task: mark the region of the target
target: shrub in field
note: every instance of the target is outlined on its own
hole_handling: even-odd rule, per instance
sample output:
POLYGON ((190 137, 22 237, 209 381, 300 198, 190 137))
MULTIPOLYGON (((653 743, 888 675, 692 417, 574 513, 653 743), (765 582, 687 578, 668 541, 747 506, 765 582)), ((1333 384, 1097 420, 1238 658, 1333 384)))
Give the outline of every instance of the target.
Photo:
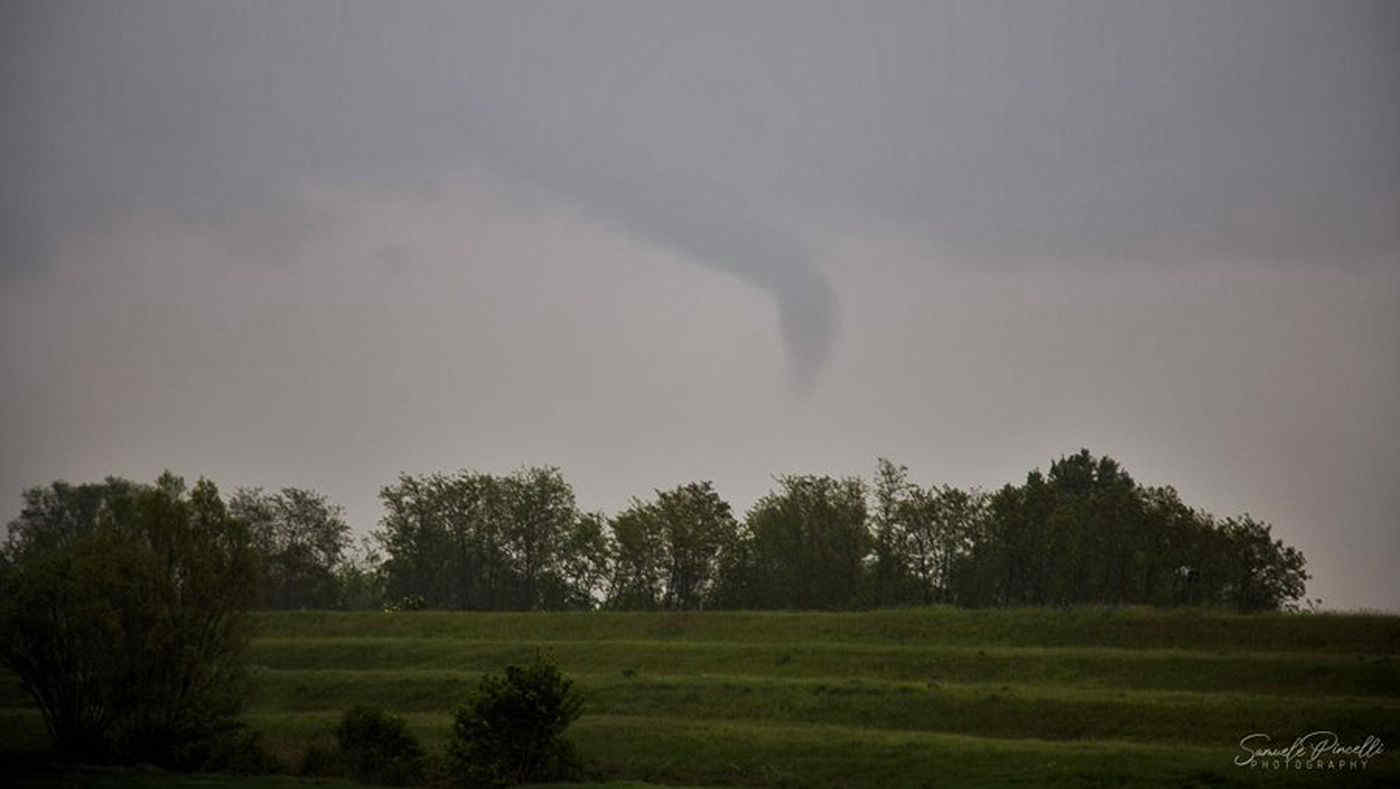
POLYGON ((390 602, 385 604, 384 609, 385 613, 391 613, 403 611, 418 611, 426 609, 426 603, 422 595, 404 595, 396 601, 390 602))
POLYGON ((264 748, 259 733, 251 730, 245 724, 235 724, 226 728, 214 737, 202 743, 199 751, 191 762, 203 771, 249 775, 265 775, 286 772, 287 765, 264 748))
POLYGON ((342 758, 354 778, 360 782, 388 785, 409 785, 423 782, 425 773, 425 755, 417 739, 408 732, 404 721, 377 708, 358 706, 346 712, 335 732, 342 758))
POLYGON ((344 774, 343 759, 339 750, 335 747, 329 747, 320 743, 314 743, 308 746, 301 759, 297 774, 306 777, 336 777, 344 774))
POLYGON ((149 762, 178 769, 219 768, 258 771, 268 763, 255 738, 234 720, 244 702, 246 685, 242 656, 248 633, 245 612, 256 569, 246 526, 228 513, 213 483, 202 480, 187 492, 181 479, 168 473, 149 486, 112 478, 100 484, 74 486, 60 482, 26 491, 21 516, 9 525, 8 541, 0 551, 0 658, 35 700, 58 750, 69 756, 99 762, 149 762))
POLYGON ((487 675, 467 703, 457 710, 448 751, 448 766, 453 778, 467 785, 505 785, 566 779, 578 771, 578 762, 571 743, 563 737, 565 730, 580 714, 582 701, 571 680, 565 678, 554 664, 538 658, 527 666, 507 666, 504 677, 487 675))

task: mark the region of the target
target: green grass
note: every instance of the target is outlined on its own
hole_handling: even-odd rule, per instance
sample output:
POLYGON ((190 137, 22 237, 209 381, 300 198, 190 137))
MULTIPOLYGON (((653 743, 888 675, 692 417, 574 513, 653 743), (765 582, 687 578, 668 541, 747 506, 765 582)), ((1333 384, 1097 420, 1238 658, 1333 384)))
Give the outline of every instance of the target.
POLYGON ((897 645, 787 642, 761 643, 702 641, 494 641, 487 640, 351 637, 343 638, 263 638, 255 643, 251 658, 261 666, 282 671, 311 669, 486 672, 545 653, 577 673, 616 674, 630 670, 637 676, 752 675, 779 678, 854 678, 922 683, 963 682, 1017 682, 1137 689, 1257 692, 1284 695, 1352 695, 1400 698, 1400 664, 1385 655, 1332 653, 1157 650, 1088 647, 897 645))
MULTIPOLYGON (((1244 735, 1262 731, 1285 743, 1306 732, 1330 728, 1351 744, 1373 734, 1392 747, 1400 738, 1400 617, 1372 615, 1235 615, 1216 612, 1097 608, 970 611, 934 608, 861 613, 527 614, 475 613, 264 613, 250 653, 257 692, 247 717, 275 753, 293 765, 311 742, 323 742, 342 711, 355 704, 376 704, 403 715, 430 750, 444 747, 452 712, 484 673, 546 653, 574 678, 587 699, 584 716, 570 731, 594 780, 703 785, 849 786, 1299 786, 1400 784, 1400 757, 1382 752, 1361 771, 1255 770, 1233 765, 1244 735)), ((15 747, 42 748, 42 724, 11 677, 0 678, 0 736, 15 747)), ((133 780, 180 781, 172 776, 136 776, 133 780)))
POLYGON ((329 612, 269 612, 258 616, 263 637, 338 638, 359 636, 524 641, 713 641, 768 644, 788 643, 912 645, 1116 647, 1131 649, 1174 649, 1234 651, 1273 651, 1393 654, 1400 652, 1400 617, 1368 614, 1337 615, 1233 614, 1200 610, 1096 607, 968 610, 944 607, 861 612, 718 612, 661 614, 636 612, 498 613, 417 612, 396 614, 329 612))

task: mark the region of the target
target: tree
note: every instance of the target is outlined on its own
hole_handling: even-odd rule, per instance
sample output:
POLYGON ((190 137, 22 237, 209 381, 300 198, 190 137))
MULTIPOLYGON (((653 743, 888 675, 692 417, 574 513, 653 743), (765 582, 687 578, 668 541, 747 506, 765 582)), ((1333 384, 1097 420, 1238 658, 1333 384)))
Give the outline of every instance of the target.
POLYGON ((359 782, 372 784, 398 786, 422 784, 426 768, 426 755, 417 739, 408 729, 405 721, 378 708, 360 705, 347 710, 334 731, 340 756, 346 762, 352 776, 359 782))
POLYGON ((1277 610, 1294 603, 1304 595, 1308 574, 1304 571, 1305 561, 1301 553, 1271 536, 1271 526, 1244 514, 1238 518, 1227 518, 1221 525, 1220 530, 1234 559, 1233 570, 1223 593, 1228 602, 1243 611, 1277 610))
POLYGON ((737 534, 737 523, 732 515, 729 504, 720 497, 708 480, 657 492, 656 514, 661 524, 666 570, 665 608, 676 610, 698 609, 702 607, 718 569, 718 559, 722 550, 733 542, 737 534))
POLYGON ((634 499, 631 506, 610 520, 613 549, 613 564, 607 605, 611 608, 626 610, 657 610, 664 595, 665 554, 661 524, 655 514, 653 505, 634 499))
POLYGON ((358 548, 353 548, 335 568, 336 603, 335 608, 342 610, 379 610, 385 601, 383 575, 380 569, 382 559, 370 539, 363 537, 358 548))
POLYGON ((592 606, 606 562, 606 544, 599 519, 579 513, 571 487, 554 467, 525 467, 503 477, 463 470, 456 475, 400 476, 398 484, 381 489, 380 497, 387 511, 374 538, 386 557, 381 567, 388 599, 421 596, 428 607, 491 610, 557 609, 592 606))
POLYGON ((256 488, 239 490, 230 500, 229 509, 233 515, 248 524, 261 569, 256 606, 269 609, 322 609, 336 607, 340 597, 337 576, 350 542, 350 530, 343 518, 343 510, 313 491, 288 487, 273 495, 256 488))
POLYGON ((494 477, 465 471, 453 476, 434 474, 422 478, 401 474, 397 485, 384 487, 379 494, 387 512, 373 537, 384 552, 383 572, 386 598, 392 600, 420 596, 430 608, 493 609, 504 607, 505 588, 504 567, 493 509, 496 497, 494 477))
POLYGON ((957 604, 967 606, 1008 605, 1008 587, 1016 576, 1012 556, 1016 551, 1014 544, 1018 539, 1024 542, 1027 489, 1034 493, 1033 483, 1040 479, 1038 472, 1033 472, 1025 489, 1008 484, 985 499, 985 517, 971 521, 965 535, 966 550, 954 557, 948 595, 957 604))
POLYGON ((564 575, 564 550, 580 517, 572 489, 556 467, 526 467, 498 480, 500 495, 502 547, 515 580, 514 596, 509 607, 522 610, 562 609, 574 596, 564 575))
POLYGON ((872 514, 874 560, 870 580, 871 604, 878 607, 910 603, 918 598, 916 575, 921 575, 916 569, 922 556, 910 523, 911 497, 919 493, 919 488, 908 481, 908 468, 879 457, 873 488, 875 505, 872 514))
POLYGON ((702 608, 710 595, 718 574, 721 553, 737 539, 738 527, 728 504, 714 490, 711 482, 706 481, 679 486, 669 491, 656 491, 656 500, 649 502, 636 500, 612 522, 615 559, 610 606, 626 608, 692 610, 702 608))
POLYGON ((187 493, 182 480, 166 472, 151 487, 113 478, 99 484, 75 486, 59 483, 27 491, 21 516, 10 525, 0 565, 0 655, 37 703, 58 750, 86 759, 150 762, 189 769, 206 763, 221 736, 228 733, 245 698, 242 654, 248 635, 245 612, 254 586, 255 563, 247 526, 229 514, 212 483, 202 479, 187 493))
POLYGON ((899 508, 899 518, 908 536, 909 565, 918 591, 916 601, 922 604, 954 602, 953 586, 956 566, 964 559, 986 513, 987 497, 977 490, 967 491, 949 486, 934 485, 927 489, 911 488, 899 508))
POLYGON ((562 608, 591 610, 603 603, 613 562, 613 547, 608 537, 606 521, 602 513, 587 513, 579 515, 569 532, 561 553, 562 608))
POLYGON ((759 608, 768 604, 763 600, 769 586, 764 579, 760 579, 755 549, 756 542, 748 522, 739 523, 733 541, 721 551, 717 559, 715 580, 710 591, 707 606, 714 609, 731 610, 759 608))
POLYGON ((764 608, 823 609, 849 608, 861 604, 865 562, 872 545, 866 522, 865 484, 858 478, 835 479, 827 476, 793 475, 779 477, 780 491, 770 493, 758 501, 747 517, 750 585, 756 594, 750 604, 764 608))
POLYGON ((1270 536, 1270 527, 1245 516, 1220 520, 1185 506, 1172 488, 1143 488, 1114 460, 1106 456, 1095 459, 1086 449, 1053 462, 1048 476, 1034 469, 1021 487, 1008 485, 989 498, 979 526, 966 530, 965 552, 955 561, 953 598, 966 605, 1063 605, 1089 603, 1181 605, 1226 605, 1247 611, 1286 608, 1303 596, 1306 576, 1303 554, 1270 536))
POLYGON ((458 781, 470 785, 504 785, 563 780, 577 771, 578 762, 572 744, 563 737, 565 730, 581 714, 582 698, 554 664, 539 658, 526 666, 507 665, 504 676, 486 675, 466 704, 459 708, 454 715, 453 737, 448 746, 449 771, 458 781))

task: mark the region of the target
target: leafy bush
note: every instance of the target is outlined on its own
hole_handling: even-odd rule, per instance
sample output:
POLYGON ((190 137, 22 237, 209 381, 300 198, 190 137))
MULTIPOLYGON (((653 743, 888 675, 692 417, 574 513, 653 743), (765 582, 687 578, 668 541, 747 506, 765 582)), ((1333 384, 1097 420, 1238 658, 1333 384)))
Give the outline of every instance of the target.
POLYGON ((388 603, 384 606, 384 611, 390 613, 404 611, 418 611, 425 610, 426 606, 426 602, 421 595, 412 594, 403 596, 396 601, 388 603))
POLYGON ((187 763, 205 771, 246 775, 265 775, 285 772, 287 765, 264 748, 259 734, 240 723, 228 726, 211 738, 201 741, 187 763))
POLYGON ((9 525, 8 539, 0 553, 0 657, 37 703, 58 750, 71 757, 100 762, 149 762, 180 770, 214 765, 253 769, 265 759, 255 741, 234 722, 247 696, 242 656, 248 634, 245 613, 256 570, 246 526, 229 515, 213 483, 202 480, 186 493, 182 479, 166 473, 150 487, 112 478, 101 484, 74 486, 59 482, 26 491, 21 516, 9 525))
POLYGON ((527 666, 506 666, 504 678, 494 675, 485 676, 468 702, 456 711, 452 737, 448 751, 448 767, 454 778, 468 785, 504 785, 558 780, 572 777, 579 768, 572 744, 563 738, 564 731, 581 713, 582 698, 554 664, 538 658, 527 666))
POLYGON ((353 777, 360 782, 389 785, 408 785, 422 782, 425 774, 425 755, 418 741, 407 730, 404 720, 376 708, 358 706, 346 712, 335 733, 342 756, 353 777))
POLYGON ((301 759, 297 774, 306 777, 339 777, 345 775, 344 759, 337 745, 320 742, 314 742, 308 746, 301 759))

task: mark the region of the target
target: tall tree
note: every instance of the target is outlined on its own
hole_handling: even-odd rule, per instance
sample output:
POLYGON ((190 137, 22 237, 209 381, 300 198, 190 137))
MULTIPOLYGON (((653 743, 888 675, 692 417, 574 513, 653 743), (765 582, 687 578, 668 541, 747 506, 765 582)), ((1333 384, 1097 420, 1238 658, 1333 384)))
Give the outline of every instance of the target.
POLYGON ((668 491, 657 491, 653 501, 633 500, 632 504, 612 521, 615 560, 611 606, 647 609, 691 610, 702 608, 712 597, 723 553, 732 548, 738 536, 738 525, 731 513, 730 507, 713 488, 712 482, 684 484, 668 491))
POLYGON ((1303 595, 1306 576, 1302 554, 1270 536, 1270 527, 1245 516, 1219 521, 1182 503, 1172 488, 1143 488, 1111 457, 1094 458, 1086 449, 1053 462, 1048 476, 1034 469, 1021 487, 1007 485, 990 498, 983 527, 972 530, 967 556, 955 564, 954 598, 968 605, 1123 603, 1232 606, 1246 611, 1286 608, 1303 595))
POLYGON ((511 582, 500 535, 497 482, 492 476, 464 471, 455 475, 435 474, 419 477, 401 475, 396 485, 381 488, 380 497, 387 511, 373 537, 385 556, 381 569, 385 585, 385 595, 390 601, 419 596, 430 607, 461 609, 493 609, 506 608, 511 582))
POLYGON ((59 483, 26 492, 24 508, 0 554, 0 657, 36 702, 58 748, 86 759, 150 762, 180 768, 202 767, 246 699, 242 657, 248 634, 245 612, 254 586, 255 564, 246 525, 229 514, 214 484, 203 479, 188 491, 181 479, 166 472, 151 486, 110 478, 102 484, 75 486, 59 483))
POLYGON ((755 504, 747 519, 756 607, 807 609, 834 609, 856 607, 862 602, 865 563, 873 542, 866 523, 866 487, 860 478, 835 479, 827 476, 790 475, 777 478, 781 489, 768 494, 755 504))
POLYGON ((908 469, 885 458, 878 458, 876 474, 872 486, 874 508, 871 512, 873 559, 869 584, 870 603, 877 608, 918 601, 921 596, 919 587, 924 576, 920 562, 927 554, 921 548, 915 520, 920 509, 915 502, 921 491, 908 480, 908 469))
POLYGON ((1300 552, 1271 537, 1271 526, 1245 515, 1227 519, 1221 524, 1220 529, 1233 560, 1233 570, 1225 587, 1224 596, 1227 602, 1244 611, 1278 610, 1303 597, 1308 576, 1304 570, 1305 560, 1300 552))
POLYGON ((554 467, 525 467, 497 481, 501 544, 516 582, 511 608, 526 610, 563 608, 569 595, 563 576, 564 551, 569 536, 580 516, 571 486, 564 480, 559 469, 554 467))
POLYGON ((257 606, 270 609, 331 608, 338 604, 339 594, 337 575, 350 542, 350 530, 343 517, 343 510, 315 491, 287 487, 276 493, 267 493, 257 488, 238 490, 229 502, 230 512, 248 524, 261 567, 257 606))
POLYGON ((978 490, 965 491, 951 486, 934 486, 926 490, 916 490, 909 503, 910 514, 907 519, 916 538, 921 595, 920 603, 949 603, 955 600, 953 586, 956 566, 967 556, 972 541, 981 527, 987 508, 987 496, 978 490))
POLYGON ((392 600, 409 595, 421 596, 428 606, 462 609, 519 610, 572 608, 594 598, 598 561, 605 561, 601 528, 577 510, 573 492, 556 467, 525 467, 502 477, 462 470, 457 475, 401 476, 397 484, 380 490, 386 513, 374 537, 386 556, 382 568, 386 596, 392 600), (580 563, 570 550, 586 551, 597 561, 580 563))
POLYGON ((666 609, 701 609, 716 576, 720 554, 737 539, 737 523, 732 515, 729 504, 720 497, 709 481, 679 486, 671 491, 658 491, 654 512, 660 526, 666 577, 663 604, 666 609))
POLYGON ((654 506, 634 498, 630 506, 611 519, 610 525, 613 547, 613 564, 607 605, 611 608, 627 610, 657 610, 665 593, 664 581, 665 561, 661 523, 655 515, 654 506))
POLYGON ((601 512, 580 514, 570 531, 562 551, 561 576, 564 608, 590 610, 605 603, 609 578, 613 564, 613 546, 608 538, 607 521, 601 512))

